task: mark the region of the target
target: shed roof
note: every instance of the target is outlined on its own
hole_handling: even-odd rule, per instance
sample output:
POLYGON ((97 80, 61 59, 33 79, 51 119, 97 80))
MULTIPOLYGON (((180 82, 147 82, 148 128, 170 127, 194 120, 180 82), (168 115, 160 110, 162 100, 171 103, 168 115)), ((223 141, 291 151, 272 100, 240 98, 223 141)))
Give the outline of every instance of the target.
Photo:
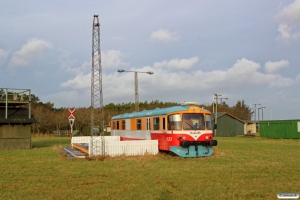
POLYGON ((7 111, 7 120, 5 117, 5 108, 0 108, 0 124, 23 124, 21 123, 27 124, 31 124, 37 122, 33 115, 32 114, 30 119, 29 117, 29 110, 26 108, 8 108, 7 111))
MULTIPOLYGON (((227 115, 243 123, 244 123, 246 122, 242 120, 226 112, 217 112, 217 119, 218 119, 223 116, 226 115, 227 115)), ((212 122, 215 118, 215 113, 212 113, 212 122)))

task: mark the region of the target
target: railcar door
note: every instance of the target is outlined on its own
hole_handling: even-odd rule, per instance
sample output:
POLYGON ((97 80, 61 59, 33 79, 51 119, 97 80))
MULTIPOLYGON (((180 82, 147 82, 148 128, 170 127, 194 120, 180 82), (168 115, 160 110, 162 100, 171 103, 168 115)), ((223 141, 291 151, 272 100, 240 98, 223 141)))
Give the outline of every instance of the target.
POLYGON ((113 136, 117 136, 117 131, 116 133, 117 125, 117 121, 113 121, 113 130, 111 130, 111 135, 113 136))
POLYGON ((146 119, 146 139, 149 140, 151 139, 151 119, 152 118, 148 117, 146 119))

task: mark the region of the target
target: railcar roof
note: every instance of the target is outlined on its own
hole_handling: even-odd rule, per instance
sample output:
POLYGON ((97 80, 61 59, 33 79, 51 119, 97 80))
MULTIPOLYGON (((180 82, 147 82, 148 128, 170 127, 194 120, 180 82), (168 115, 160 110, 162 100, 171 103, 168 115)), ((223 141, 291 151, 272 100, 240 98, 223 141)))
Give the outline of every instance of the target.
MULTIPOLYGON (((125 119, 132 118, 136 118, 150 116, 156 116, 168 114, 173 112, 184 111, 188 111, 189 107, 190 106, 184 105, 180 105, 182 106, 176 106, 165 108, 156 108, 152 110, 144 110, 140 112, 137 112, 127 113, 115 116, 111 118, 112 120, 125 119)), ((201 111, 206 111, 208 110, 202 109, 200 108, 201 111)))

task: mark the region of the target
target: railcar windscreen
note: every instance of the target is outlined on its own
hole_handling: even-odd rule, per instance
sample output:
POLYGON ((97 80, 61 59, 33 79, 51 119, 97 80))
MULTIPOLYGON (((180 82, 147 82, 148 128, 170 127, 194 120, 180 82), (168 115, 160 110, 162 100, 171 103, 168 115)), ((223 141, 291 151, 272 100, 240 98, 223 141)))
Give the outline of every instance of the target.
POLYGON ((186 130, 203 130, 205 129, 204 116, 203 114, 183 114, 183 129, 186 130))

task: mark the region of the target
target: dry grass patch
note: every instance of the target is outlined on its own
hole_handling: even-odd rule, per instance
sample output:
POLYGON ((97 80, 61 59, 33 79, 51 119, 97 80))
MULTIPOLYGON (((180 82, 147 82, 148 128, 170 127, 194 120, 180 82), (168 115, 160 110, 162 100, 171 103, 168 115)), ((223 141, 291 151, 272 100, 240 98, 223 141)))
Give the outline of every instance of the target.
POLYGON ((215 157, 225 157, 230 155, 230 153, 228 152, 223 151, 218 148, 219 147, 213 147, 214 151, 212 156, 215 157))

